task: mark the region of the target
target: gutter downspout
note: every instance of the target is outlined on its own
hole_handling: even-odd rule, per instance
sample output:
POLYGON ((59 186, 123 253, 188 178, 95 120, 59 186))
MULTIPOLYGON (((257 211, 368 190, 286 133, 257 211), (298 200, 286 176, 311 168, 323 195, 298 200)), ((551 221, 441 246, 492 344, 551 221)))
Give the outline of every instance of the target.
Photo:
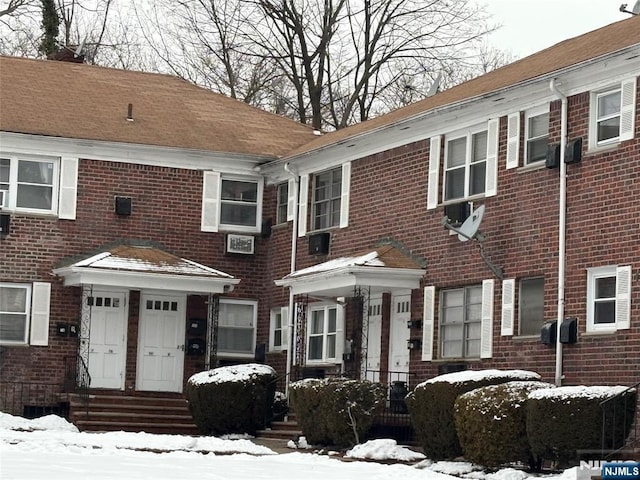
MULTIPOLYGON (((289 286, 288 325, 287 331, 288 337, 285 385, 285 395, 288 400, 289 397, 289 388, 293 357, 293 349, 295 345, 296 331, 293 287, 289 286)), ((299 201, 299 175, 290 169, 289 162, 284 164, 284 170, 294 179, 294 198, 296 199, 294 207, 291 241, 290 273, 294 274, 296 265, 297 244, 299 201)))
POLYGON ((559 91, 556 84, 556 79, 552 78, 549 85, 551 91, 558 96, 561 101, 561 131, 559 169, 560 169, 558 233, 558 280, 557 305, 556 359, 555 374, 555 382, 556 386, 561 386, 563 377, 563 345, 560 340, 560 334, 561 324, 564 318, 565 296, 565 263, 566 241, 566 178, 565 149, 567 141, 567 99, 566 95, 559 91))

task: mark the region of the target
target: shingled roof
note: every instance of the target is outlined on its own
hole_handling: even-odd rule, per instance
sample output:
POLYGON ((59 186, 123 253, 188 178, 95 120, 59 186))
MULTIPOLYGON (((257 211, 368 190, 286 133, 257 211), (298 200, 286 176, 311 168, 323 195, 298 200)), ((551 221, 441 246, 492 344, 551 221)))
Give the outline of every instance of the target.
POLYGON ((294 121, 250 106, 241 102, 196 86, 173 76, 115 69, 74 63, 0 56, 0 131, 69 138, 184 148, 214 152, 226 152, 270 158, 277 158, 314 138, 313 129, 294 121), (132 121, 127 121, 128 104, 132 104, 132 121))
POLYGON ((342 141, 348 138, 370 133, 440 108, 469 100, 532 80, 575 65, 640 44, 640 14, 564 41, 532 55, 453 87, 435 95, 389 113, 319 137, 290 152, 288 158, 305 154, 342 141))

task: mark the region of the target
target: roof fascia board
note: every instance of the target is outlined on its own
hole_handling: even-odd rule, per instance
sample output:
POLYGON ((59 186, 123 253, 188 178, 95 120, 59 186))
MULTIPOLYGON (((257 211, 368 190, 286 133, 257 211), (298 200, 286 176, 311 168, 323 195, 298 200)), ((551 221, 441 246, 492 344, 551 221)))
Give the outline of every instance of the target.
POLYGON ((256 176, 255 169, 259 164, 274 158, 219 152, 214 152, 147 145, 64 138, 8 132, 2 131, 0 135, 0 144, 3 150, 8 150, 18 153, 31 153, 42 152, 43 154, 61 156, 72 156, 80 158, 133 164, 148 165, 196 170, 214 170, 256 176))
POLYGON ((296 165, 300 174, 317 172, 345 162, 354 160, 441 134, 461 129, 487 119, 500 117, 512 112, 525 110, 556 99, 549 89, 549 80, 560 77, 566 94, 571 95, 614 83, 640 70, 640 44, 584 62, 478 96, 469 98, 433 109, 395 123, 343 139, 338 142, 295 156, 275 160, 259 167, 261 172, 272 177, 274 182, 287 177, 282 166, 286 162, 296 165), (443 128, 443 124, 452 126, 443 128))
POLYGON ((163 275, 137 272, 100 270, 84 267, 65 267, 52 271, 57 275, 63 277, 65 286, 78 286, 85 284, 104 286, 115 286, 133 289, 145 289, 168 290, 195 293, 225 293, 229 292, 239 283, 241 279, 222 278, 218 279, 209 277, 201 278, 190 276, 161 274, 163 275))

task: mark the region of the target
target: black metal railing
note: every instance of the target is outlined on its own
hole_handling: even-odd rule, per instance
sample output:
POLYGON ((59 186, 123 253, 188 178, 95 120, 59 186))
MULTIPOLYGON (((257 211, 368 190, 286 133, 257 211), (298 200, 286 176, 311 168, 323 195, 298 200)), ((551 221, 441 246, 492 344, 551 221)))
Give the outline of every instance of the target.
POLYGON ((86 413, 88 416, 89 400, 89 391, 91 380, 87 365, 82 357, 78 356, 71 357, 65 357, 65 368, 64 391, 66 393, 76 393, 84 407, 86 413))
POLYGON ((50 414, 54 414, 67 417, 67 403, 60 398, 61 389, 59 384, 49 383, 7 382, 0 382, 0 411, 14 415, 30 419, 39 417, 50 414))
POLYGON ((635 445, 640 439, 638 435, 637 405, 638 401, 637 395, 630 395, 630 392, 637 391, 640 381, 613 396, 604 400, 600 404, 602 412, 601 449, 601 458, 606 459, 614 458, 617 455, 622 454, 624 450, 635 445))

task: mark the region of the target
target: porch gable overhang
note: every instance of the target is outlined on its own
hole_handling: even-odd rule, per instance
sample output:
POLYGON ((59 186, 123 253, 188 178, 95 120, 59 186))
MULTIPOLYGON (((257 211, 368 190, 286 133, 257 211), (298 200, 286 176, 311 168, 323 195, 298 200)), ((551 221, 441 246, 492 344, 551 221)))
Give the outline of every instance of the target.
POLYGON ((290 288, 294 295, 305 294, 341 297, 350 297, 357 287, 369 289, 371 294, 375 294, 399 290, 410 290, 419 288, 421 280, 426 272, 416 264, 414 269, 403 262, 405 266, 393 266, 399 262, 388 261, 384 255, 390 251, 385 248, 384 252, 374 251, 358 257, 345 257, 327 261, 292 273, 279 280, 274 281, 276 285, 290 288))
POLYGON ((120 246, 78 261, 70 265, 54 269, 53 273, 62 278, 65 286, 95 285, 139 289, 167 290, 197 294, 212 294, 229 292, 241 281, 226 273, 189 260, 178 257, 156 248, 144 247, 120 246))

